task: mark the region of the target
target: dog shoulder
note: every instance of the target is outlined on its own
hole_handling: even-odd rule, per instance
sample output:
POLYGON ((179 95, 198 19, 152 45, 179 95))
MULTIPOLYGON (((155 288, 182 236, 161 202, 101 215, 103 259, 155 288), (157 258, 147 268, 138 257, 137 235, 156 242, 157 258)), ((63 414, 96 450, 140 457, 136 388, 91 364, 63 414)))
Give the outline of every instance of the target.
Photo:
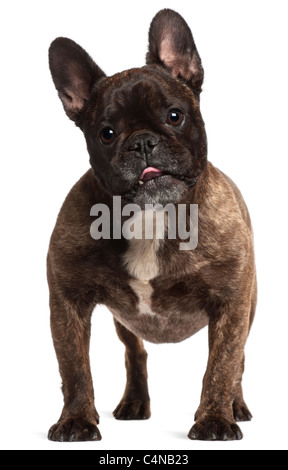
POLYGON ((232 180, 225 175, 219 170, 209 163, 205 171, 206 175, 203 193, 200 198, 199 209, 199 242, 198 247, 205 255, 209 260, 228 266, 236 265, 237 271, 242 272, 247 263, 253 264, 253 236, 250 222, 250 218, 243 199, 240 192, 232 180))
POLYGON ((66 197, 64 202, 60 210, 56 226, 60 227, 65 225, 65 231, 72 223, 74 226, 86 224, 85 222, 91 223, 90 212, 92 206, 100 201, 101 195, 99 185, 95 177, 92 169, 90 169, 79 179, 71 189, 66 197))
POLYGON ((243 218, 245 222, 250 229, 252 229, 250 215, 246 204, 242 195, 242 194, 239 189, 231 178, 222 172, 221 172, 224 178, 225 178, 233 192, 237 202, 243 218))
POLYGON ((215 167, 209 162, 207 166, 207 190, 205 200, 206 206, 211 216, 213 212, 220 222, 224 220, 227 221, 236 222, 241 225, 244 223, 251 231, 251 223, 249 213, 243 197, 239 189, 231 178, 215 167))
POLYGON ((91 217, 90 215, 91 207, 99 201, 101 197, 100 189, 92 169, 86 172, 72 188, 68 194, 60 210, 54 230, 51 237, 50 247, 56 247, 58 251, 62 247, 64 251, 75 249, 76 246, 85 246, 90 240, 90 235, 91 217))

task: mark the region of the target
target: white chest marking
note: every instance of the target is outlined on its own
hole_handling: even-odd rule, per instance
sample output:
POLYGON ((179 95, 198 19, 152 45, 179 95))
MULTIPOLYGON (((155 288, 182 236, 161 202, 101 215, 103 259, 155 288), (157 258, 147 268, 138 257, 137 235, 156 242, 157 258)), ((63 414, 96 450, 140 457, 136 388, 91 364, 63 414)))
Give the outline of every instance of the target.
MULTIPOLYGON (((124 263, 128 273, 134 278, 128 283, 139 299, 138 308, 140 314, 155 316, 152 310, 152 299, 153 289, 149 281, 155 278, 159 273, 159 264, 157 254, 161 240, 157 235, 158 231, 163 229, 160 223, 155 233, 154 218, 149 218, 152 226, 148 227, 152 233, 156 234, 155 238, 146 238, 143 236, 142 239, 138 239, 134 238, 129 241, 129 247, 124 256, 124 263)), ((141 212, 139 221, 143 222, 145 214, 141 212)), ((144 229, 142 224, 143 235, 144 235, 144 229)), ((165 221, 163 217, 162 226, 165 221)))
POLYGON ((158 275, 159 271, 159 265, 157 257, 157 252, 159 247, 160 241, 156 239, 148 240, 140 240, 134 239, 130 240, 128 249, 124 256, 124 262, 129 273, 132 276, 136 279, 143 282, 147 282, 154 278, 158 275))
POLYGON ((140 232, 142 232, 142 238, 132 238, 129 242, 129 247, 124 256, 124 263, 130 275, 136 279, 147 283, 159 274, 159 265, 157 255, 161 241, 163 241, 165 233, 167 229, 167 214, 159 212, 157 216, 153 210, 152 212, 148 210, 149 211, 141 211, 138 216, 136 222, 141 227, 140 232))
POLYGON ((139 313, 141 314, 154 316, 155 315, 153 311, 152 310, 152 299, 153 289, 150 283, 144 282, 146 283, 136 280, 132 280, 128 283, 138 297, 139 301, 138 305, 139 313))

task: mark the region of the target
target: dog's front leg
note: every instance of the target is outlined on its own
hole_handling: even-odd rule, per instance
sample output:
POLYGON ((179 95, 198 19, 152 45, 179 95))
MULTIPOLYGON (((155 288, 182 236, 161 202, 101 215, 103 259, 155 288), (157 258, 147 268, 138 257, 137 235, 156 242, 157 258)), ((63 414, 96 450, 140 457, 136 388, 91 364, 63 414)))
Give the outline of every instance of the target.
POLYGON ((101 440, 101 435, 98 429, 99 417, 94 405, 94 396, 89 357, 90 327, 92 308, 87 311, 87 306, 66 300, 60 295, 50 291, 51 321, 51 329, 63 384, 62 388, 64 396, 64 408, 58 423, 52 426, 48 434, 49 439, 55 441, 76 441, 101 440))
POLYGON ((189 439, 210 440, 237 440, 242 439, 243 435, 235 420, 233 413, 233 404, 238 392, 238 385, 241 381, 243 370, 243 365, 244 347, 247 339, 249 328, 249 320, 250 306, 240 305, 240 300, 238 305, 232 305, 220 308, 216 314, 214 313, 209 324, 209 350, 210 350, 207 370, 204 378, 201 402, 196 414, 196 422, 188 434, 189 439))

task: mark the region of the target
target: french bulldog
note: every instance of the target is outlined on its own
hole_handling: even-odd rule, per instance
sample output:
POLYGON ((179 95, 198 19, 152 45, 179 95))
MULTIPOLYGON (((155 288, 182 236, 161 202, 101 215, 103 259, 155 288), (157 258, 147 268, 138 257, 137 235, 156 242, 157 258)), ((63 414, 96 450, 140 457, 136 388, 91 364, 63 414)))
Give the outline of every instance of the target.
MULTIPOLYGON (((180 342, 209 325, 209 357, 200 404, 188 437, 194 440, 239 440, 244 436, 236 422, 251 420, 252 416, 244 401, 241 384, 244 367, 244 348, 255 313, 257 293, 252 230, 249 214, 240 192, 232 180, 207 161, 207 141, 204 123, 200 111, 200 96, 204 75, 202 64, 191 32, 185 20, 176 12, 165 8, 155 16, 149 29, 149 46, 145 67, 132 69, 108 77, 82 48, 72 40, 60 37, 53 41, 49 50, 49 64, 53 80, 66 114, 81 130, 85 136, 91 167, 72 188, 61 209, 51 238, 47 260, 48 281, 50 290, 51 330, 63 384, 64 406, 60 419, 49 431, 48 438, 54 441, 75 441, 100 440, 99 417, 94 404, 94 394, 89 361, 90 324, 92 312, 98 304, 105 305, 113 316, 118 336, 126 347, 125 360, 127 372, 127 383, 123 397, 113 413, 117 420, 138 420, 150 418, 150 401, 147 382, 147 354, 142 340, 158 343, 180 342), (147 205, 198 205, 198 240, 195 249, 180 250, 181 240, 178 233, 174 239, 165 235, 162 239, 128 238, 123 236, 91 237, 91 208, 98 204, 112 209, 115 196, 121 198, 121 208, 129 204, 137 204, 143 214, 147 205)), ((114 213, 110 221, 113 227, 114 213)))

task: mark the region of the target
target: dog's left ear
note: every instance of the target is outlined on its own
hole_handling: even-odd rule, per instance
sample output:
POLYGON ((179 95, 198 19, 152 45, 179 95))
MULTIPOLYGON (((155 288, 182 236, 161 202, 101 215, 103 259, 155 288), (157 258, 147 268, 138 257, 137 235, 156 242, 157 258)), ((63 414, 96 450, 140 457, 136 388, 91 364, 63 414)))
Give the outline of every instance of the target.
POLYGON ((204 72, 199 54, 196 48, 190 28, 182 17, 177 13, 169 9, 159 11, 152 21, 149 32, 149 49, 146 58, 146 65, 159 64, 171 70, 172 75, 176 77, 181 76, 196 92, 201 92, 201 89, 204 77, 204 72))

